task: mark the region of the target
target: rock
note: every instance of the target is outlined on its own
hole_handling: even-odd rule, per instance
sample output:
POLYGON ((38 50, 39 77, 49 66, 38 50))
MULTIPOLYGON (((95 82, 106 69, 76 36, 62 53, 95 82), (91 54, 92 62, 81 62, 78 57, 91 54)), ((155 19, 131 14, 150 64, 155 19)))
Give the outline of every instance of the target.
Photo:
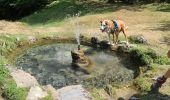
POLYGON ((28 73, 24 72, 26 71, 20 70, 16 69, 18 70, 13 70, 11 73, 11 75, 14 79, 18 87, 29 87, 33 86, 38 85, 38 83, 36 79, 28 73))
POLYGON ((89 73, 89 70, 88 70, 90 66, 91 62, 89 58, 86 57, 83 50, 73 50, 72 52, 71 50, 72 61, 72 65, 73 67, 77 67, 82 69, 86 72, 89 73))
POLYGON ((51 85, 47 85, 43 87, 46 91, 50 91, 52 94, 52 96, 53 100, 58 100, 58 93, 56 89, 52 86, 51 85))
POLYGON ((141 99, 133 96, 128 99, 130 100, 139 100, 141 99))
POLYGON ((117 51, 117 50, 119 46, 117 45, 113 45, 110 47, 112 51, 117 51))
POLYGON ((99 47, 105 49, 109 48, 110 46, 109 41, 104 40, 100 40, 96 37, 92 37, 91 40, 92 47, 96 48, 99 47))
POLYGON ((30 44, 33 43, 34 43, 38 40, 33 36, 28 36, 28 40, 30 44))
POLYGON ((99 44, 100 48, 105 49, 106 49, 110 48, 111 44, 109 44, 109 41, 103 40, 99 42, 99 44))
POLYGON ((91 96, 90 96, 89 92, 86 91, 82 86, 83 85, 73 85, 71 86, 64 87, 62 88, 57 90, 57 94, 56 92, 57 96, 56 95, 57 99, 54 100, 92 100, 91 96))
POLYGON ((97 37, 92 37, 91 40, 92 47, 97 48, 98 46, 99 41, 97 37))
POLYGON ((20 37, 16 37, 16 42, 22 41, 20 39, 20 37))
POLYGON ((47 96, 48 95, 47 92, 43 91, 39 86, 32 86, 30 89, 30 90, 26 98, 26 100, 38 100, 43 98, 47 96))
POLYGON ((147 39, 142 35, 134 35, 129 37, 130 41, 137 43, 145 43, 143 44, 147 43, 147 39))

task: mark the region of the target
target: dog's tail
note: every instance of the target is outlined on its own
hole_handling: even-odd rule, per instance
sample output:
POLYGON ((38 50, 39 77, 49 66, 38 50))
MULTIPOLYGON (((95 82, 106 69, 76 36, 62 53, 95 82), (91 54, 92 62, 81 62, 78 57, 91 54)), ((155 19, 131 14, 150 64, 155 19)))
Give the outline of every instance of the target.
POLYGON ((118 16, 116 20, 121 20, 119 16, 118 16))
POLYGON ((125 29, 126 31, 128 28, 128 26, 126 26, 125 29))

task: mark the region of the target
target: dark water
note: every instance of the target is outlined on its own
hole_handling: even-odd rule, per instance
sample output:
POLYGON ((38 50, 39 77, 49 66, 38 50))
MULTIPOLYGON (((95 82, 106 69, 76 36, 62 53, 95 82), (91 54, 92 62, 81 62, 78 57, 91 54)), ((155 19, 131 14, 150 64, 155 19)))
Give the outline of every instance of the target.
POLYGON ((93 64, 92 66, 93 68, 92 72, 89 74, 87 74, 80 70, 76 70, 71 67, 72 58, 71 57, 71 50, 75 49, 78 46, 74 44, 51 44, 53 45, 48 45, 35 47, 28 50, 23 54, 19 57, 18 57, 16 61, 16 65, 27 72, 36 77, 40 84, 45 85, 50 84, 54 86, 56 88, 60 88, 64 86, 78 84, 91 84, 96 85, 112 83, 121 83, 129 81, 134 78, 134 70, 131 70, 132 66, 127 59, 116 56, 116 54, 108 52, 109 51, 95 50, 91 49, 93 48, 87 47, 81 47, 87 52, 85 52, 88 57, 92 60, 93 64))

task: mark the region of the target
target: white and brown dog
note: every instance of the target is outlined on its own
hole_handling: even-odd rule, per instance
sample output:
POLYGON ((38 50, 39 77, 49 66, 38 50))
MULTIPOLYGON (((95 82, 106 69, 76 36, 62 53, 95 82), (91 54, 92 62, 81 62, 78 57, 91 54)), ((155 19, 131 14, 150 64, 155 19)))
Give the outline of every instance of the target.
POLYGON ((126 24, 121 20, 102 20, 101 23, 100 29, 102 32, 106 32, 108 34, 109 40, 109 44, 114 45, 114 44, 118 44, 118 37, 120 32, 122 31, 125 37, 126 41, 126 45, 128 45, 128 41, 126 31, 126 29, 129 27, 124 25, 126 24), (111 33, 113 37, 113 44, 112 44, 110 39, 111 37, 110 38, 111 33), (115 37, 116 35, 116 39, 115 41, 115 37))

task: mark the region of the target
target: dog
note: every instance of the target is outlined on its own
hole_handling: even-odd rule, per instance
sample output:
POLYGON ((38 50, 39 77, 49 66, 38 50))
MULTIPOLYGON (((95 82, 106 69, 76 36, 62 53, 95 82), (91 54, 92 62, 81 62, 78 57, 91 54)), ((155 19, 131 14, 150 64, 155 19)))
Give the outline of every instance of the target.
POLYGON ((118 44, 118 37, 120 32, 123 32, 124 35, 126 40, 126 45, 130 44, 128 42, 126 31, 128 27, 129 26, 125 26, 125 22, 121 20, 103 20, 99 22, 101 23, 100 30, 103 32, 101 33, 106 32, 108 34, 109 42, 109 44, 114 45, 114 44, 118 44), (112 44, 110 39, 111 39, 110 35, 112 34, 113 38, 113 44, 112 44), (116 39, 115 41, 115 37, 116 35, 116 39))

